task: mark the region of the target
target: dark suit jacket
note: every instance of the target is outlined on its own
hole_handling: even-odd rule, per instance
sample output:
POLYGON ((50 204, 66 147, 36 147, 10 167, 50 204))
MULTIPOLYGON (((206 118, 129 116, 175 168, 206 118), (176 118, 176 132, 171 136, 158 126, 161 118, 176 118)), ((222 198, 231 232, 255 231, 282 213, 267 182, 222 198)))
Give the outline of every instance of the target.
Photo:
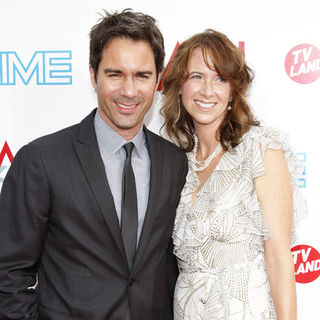
POLYGON ((150 190, 148 207, 137 251, 131 272, 127 265, 118 221, 112 196, 105 173, 104 165, 100 155, 96 139, 93 121, 95 110, 79 124, 36 140, 24 147, 18 152, 6 177, 0 199, 0 319, 44 319, 67 320, 77 319, 98 320, 125 320, 129 304, 131 320, 144 320, 171 319, 166 310, 171 299, 176 277, 176 262, 169 247, 176 209, 187 171, 187 161, 184 153, 166 140, 144 129, 151 161, 150 190), (31 287, 35 284, 37 272, 38 284, 35 290, 31 287), (172 292, 169 297, 169 286, 172 292))

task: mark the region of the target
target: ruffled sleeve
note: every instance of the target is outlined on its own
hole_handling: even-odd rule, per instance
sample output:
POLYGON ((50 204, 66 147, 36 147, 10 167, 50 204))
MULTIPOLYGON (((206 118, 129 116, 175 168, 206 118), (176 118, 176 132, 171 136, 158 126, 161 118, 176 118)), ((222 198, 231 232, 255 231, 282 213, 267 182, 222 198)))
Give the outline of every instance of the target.
POLYGON ((265 127, 253 127, 245 137, 251 149, 252 161, 251 173, 253 181, 257 178, 265 174, 263 163, 264 156, 267 149, 282 150, 290 173, 293 191, 294 209, 294 215, 293 228, 291 242, 292 244, 297 240, 296 227, 300 220, 307 215, 307 207, 306 202, 299 187, 299 179, 301 178, 303 170, 303 165, 298 159, 296 155, 292 150, 288 142, 287 136, 279 130, 265 127))

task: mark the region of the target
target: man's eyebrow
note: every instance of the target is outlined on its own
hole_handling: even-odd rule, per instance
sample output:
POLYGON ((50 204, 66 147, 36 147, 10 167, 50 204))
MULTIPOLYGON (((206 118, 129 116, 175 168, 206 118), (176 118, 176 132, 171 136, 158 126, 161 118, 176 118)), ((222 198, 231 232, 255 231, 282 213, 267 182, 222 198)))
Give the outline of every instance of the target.
POLYGON ((136 75, 140 76, 143 75, 151 75, 154 73, 151 71, 146 71, 148 70, 144 71, 140 71, 136 72, 136 75))
POLYGON ((107 69, 104 69, 104 73, 106 74, 109 73, 113 73, 120 74, 123 72, 121 70, 109 68, 105 68, 107 69))

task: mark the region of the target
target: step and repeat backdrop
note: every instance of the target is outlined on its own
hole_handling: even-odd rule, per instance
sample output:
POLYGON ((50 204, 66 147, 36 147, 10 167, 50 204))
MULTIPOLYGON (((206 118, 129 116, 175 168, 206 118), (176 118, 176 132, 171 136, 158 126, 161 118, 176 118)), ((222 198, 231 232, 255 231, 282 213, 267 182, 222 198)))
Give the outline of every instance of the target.
MULTIPOLYGON (((319 135, 320 83, 320 4, 319 0, 228 0, 224 1, 206 0, 190 1, 167 0, 157 1, 137 0, 133 1, 83 0, 10 1, 0 0, 0 188, 16 152, 24 145, 38 137, 55 131, 78 122, 97 106, 95 93, 91 86, 88 66, 90 29, 96 23, 104 9, 111 11, 131 8, 154 16, 165 38, 167 64, 176 46, 191 35, 209 28, 223 32, 242 50, 248 63, 256 74, 249 100, 258 119, 265 125, 279 128, 288 134, 290 143, 304 166, 304 171, 299 183, 308 203, 309 214, 299 223, 299 240, 292 249, 296 272, 299 320, 311 320, 320 319, 320 211, 319 206, 320 160, 319 135)), ((152 109, 146 116, 145 123, 153 131, 158 133, 162 123, 159 111, 162 101, 161 91, 157 91, 152 109)))

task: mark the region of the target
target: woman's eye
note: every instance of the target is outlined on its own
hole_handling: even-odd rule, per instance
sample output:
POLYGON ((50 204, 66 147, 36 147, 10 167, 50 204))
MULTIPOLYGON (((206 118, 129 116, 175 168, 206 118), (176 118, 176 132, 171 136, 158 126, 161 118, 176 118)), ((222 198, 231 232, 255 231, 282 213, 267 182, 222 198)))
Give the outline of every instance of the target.
POLYGON ((196 74, 192 74, 194 75, 191 75, 191 79, 201 79, 201 76, 196 74))
POLYGON ((224 81, 226 80, 221 77, 217 77, 216 80, 218 82, 226 82, 224 81))

